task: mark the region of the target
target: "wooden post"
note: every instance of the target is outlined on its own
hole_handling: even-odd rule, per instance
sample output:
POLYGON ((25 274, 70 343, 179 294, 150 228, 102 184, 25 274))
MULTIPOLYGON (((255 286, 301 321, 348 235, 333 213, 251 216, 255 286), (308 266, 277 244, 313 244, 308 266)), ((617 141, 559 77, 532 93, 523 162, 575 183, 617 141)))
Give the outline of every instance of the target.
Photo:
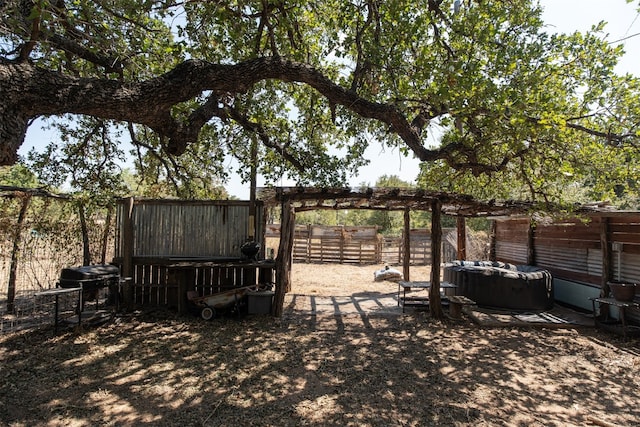
POLYGON ((410 271, 411 249, 411 244, 410 240, 411 236, 410 229, 410 209, 405 207, 404 214, 404 228, 403 251, 403 276, 405 281, 410 281, 410 271))
POLYGON ((187 292, 195 289, 196 273, 196 267, 184 267, 180 268, 169 268, 167 271, 167 283, 178 283, 178 298, 177 309, 179 314, 187 314, 188 310, 188 305, 187 292))
POLYGON ((272 314, 276 317, 281 317, 283 313, 285 294, 291 290, 291 272, 293 240, 295 227, 295 210, 290 201, 285 201, 282 206, 280 240, 277 257, 275 262, 276 278, 274 302, 272 309, 272 314))
POLYGON ((375 229, 376 237, 376 246, 375 255, 376 263, 379 264, 382 262, 382 256, 383 240, 382 236, 378 233, 378 227, 376 224, 375 229))
POLYGON ((457 260, 466 260, 466 222, 464 217, 460 216, 456 218, 457 226, 457 260))
POLYGON ((442 240, 441 211, 441 203, 439 199, 434 199, 431 204, 432 215, 431 230, 431 280, 429 296, 429 307, 432 318, 438 319, 442 319, 444 316, 441 304, 440 291, 440 272, 442 240))
POLYGON ((123 285, 123 300, 124 306, 128 309, 132 308, 133 304, 133 259, 134 229, 133 219, 134 203, 134 197, 129 197, 124 204, 122 227, 123 225, 122 235, 122 278, 125 279, 123 285))
POLYGON ((601 286, 600 297, 607 297, 610 291, 608 283, 612 276, 612 271, 611 266, 612 258, 611 243, 609 237, 609 217, 601 217, 600 234, 600 241, 602 261, 602 267, 601 286))
POLYGON ((527 265, 536 265, 535 252, 535 230, 536 226, 535 222, 531 219, 529 223, 528 233, 527 238, 527 262, 526 260, 527 265))
POLYGON ((311 262, 311 253, 312 249, 311 240, 312 227, 311 224, 307 224, 306 246, 306 261, 307 263, 311 262))
POLYGON ((490 236, 489 259, 491 261, 496 261, 496 245, 497 223, 496 219, 491 221, 490 236))
POLYGON ((346 237, 345 233, 346 233, 344 225, 341 225, 340 235, 339 252, 339 263, 343 265, 345 257, 344 251, 345 253, 345 245, 346 237))

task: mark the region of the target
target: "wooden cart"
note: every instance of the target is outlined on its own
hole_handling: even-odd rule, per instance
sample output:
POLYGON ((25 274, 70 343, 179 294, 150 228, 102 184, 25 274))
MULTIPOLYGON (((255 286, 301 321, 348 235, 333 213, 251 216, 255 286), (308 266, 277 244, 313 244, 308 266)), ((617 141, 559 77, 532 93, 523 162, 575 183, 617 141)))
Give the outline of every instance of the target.
POLYGON ((240 300, 246 295, 249 290, 256 286, 249 286, 245 287, 239 287, 226 291, 200 297, 197 291, 187 291, 187 299, 197 307, 200 311, 200 316, 205 320, 209 320, 215 317, 219 311, 226 310, 233 310, 238 311, 240 300))

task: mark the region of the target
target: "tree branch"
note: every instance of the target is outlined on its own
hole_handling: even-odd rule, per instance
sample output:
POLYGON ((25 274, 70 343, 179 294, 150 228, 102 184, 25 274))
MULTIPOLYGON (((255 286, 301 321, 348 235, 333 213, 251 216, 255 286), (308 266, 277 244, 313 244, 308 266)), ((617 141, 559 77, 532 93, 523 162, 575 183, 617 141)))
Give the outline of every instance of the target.
MULTIPOLYGON (((171 116, 171 106, 189 100, 208 90, 219 93, 243 93, 260 81, 274 79, 284 82, 295 82, 304 83, 314 88, 332 103, 342 106, 363 117, 378 120, 387 124, 399 135, 422 161, 438 158, 437 152, 428 150, 422 146, 418 132, 394 105, 375 103, 367 100, 333 82, 316 69, 304 64, 292 62, 276 57, 254 59, 232 65, 216 64, 195 60, 184 61, 168 73, 146 81, 129 83, 110 79, 78 78, 35 67, 29 63, 0 63, 0 92, 8 94, 0 107, 0 113, 24 120, 41 115, 55 115, 67 113, 84 114, 119 121, 128 121, 146 125, 170 139, 168 149, 172 154, 181 154, 188 143, 195 142, 201 125, 179 122, 171 116)), ((5 142, 4 153, 0 153, 0 164, 7 164, 20 146, 24 137, 24 132, 16 132, 12 135, 2 127, 1 140, 5 142)))
MULTIPOLYGON (((177 155, 183 153, 188 144, 195 142, 210 112, 200 117, 196 113, 188 120, 180 120, 172 116, 172 106, 193 99, 206 91, 231 94, 246 93, 253 85, 266 80, 277 80, 284 83, 303 83, 313 88, 326 98, 329 104, 340 106, 364 118, 376 120, 385 124, 400 137, 420 161, 451 160, 453 154, 462 147, 453 143, 436 149, 428 149, 422 144, 421 127, 427 123, 420 119, 413 125, 396 105, 373 102, 363 98, 354 92, 333 82, 320 71, 306 64, 288 61, 279 57, 261 57, 234 64, 215 64, 198 60, 186 60, 167 73, 142 82, 125 82, 111 79, 79 78, 39 68, 28 62, 14 63, 0 60, 0 91, 3 95, 0 108, 0 165, 15 163, 17 150, 23 142, 28 120, 42 115, 83 114, 111 120, 137 123, 147 126, 168 139, 167 152, 177 155)), ((587 129, 569 122, 568 127, 612 140, 618 140, 622 137, 587 129)), ((441 106, 425 104, 425 111, 437 111, 441 106)))
POLYGON ((303 172, 307 169, 299 160, 286 150, 284 146, 273 141, 269 136, 262 125, 258 123, 252 122, 238 111, 231 107, 227 107, 226 111, 228 112, 230 118, 231 118, 241 125, 244 129, 257 135, 262 143, 266 146, 275 150, 298 171, 303 172))

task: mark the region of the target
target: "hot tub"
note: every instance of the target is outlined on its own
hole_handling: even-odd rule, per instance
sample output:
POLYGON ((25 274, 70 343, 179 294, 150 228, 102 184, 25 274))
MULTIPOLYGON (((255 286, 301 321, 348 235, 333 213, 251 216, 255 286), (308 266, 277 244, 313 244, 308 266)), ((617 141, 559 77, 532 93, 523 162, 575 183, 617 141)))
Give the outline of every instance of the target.
POLYGON ((480 306, 523 311, 543 311, 552 308, 554 303, 552 277, 548 271, 538 267, 526 265, 517 265, 500 262, 482 261, 454 261, 444 265, 444 275, 443 280, 457 285, 456 293, 467 297, 473 300, 480 306))

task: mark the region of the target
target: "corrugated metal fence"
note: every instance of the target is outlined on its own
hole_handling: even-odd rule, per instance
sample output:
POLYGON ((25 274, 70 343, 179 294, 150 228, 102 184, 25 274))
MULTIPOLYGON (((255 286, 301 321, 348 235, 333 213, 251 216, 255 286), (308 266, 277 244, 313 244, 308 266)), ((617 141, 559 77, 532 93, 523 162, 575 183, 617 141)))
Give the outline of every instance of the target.
MULTIPOLYGON (((603 280, 603 258, 602 243, 603 237, 610 246, 610 276, 605 280, 614 280, 640 284, 640 213, 600 213, 589 217, 558 220, 548 223, 537 223, 531 230, 529 219, 518 219, 500 220, 496 222, 495 244, 497 260, 519 264, 531 263, 549 270, 556 278, 600 288, 603 280), (532 235, 531 244, 528 236, 532 235)), ((640 313, 636 310, 629 313, 632 319, 640 322, 640 313)))
MULTIPOLYGON (((133 257, 142 257, 174 258, 181 257, 239 257, 241 248, 249 236, 249 201, 181 201, 159 200, 135 200, 131 217, 133 225, 133 257)), ((118 205, 118 217, 116 257, 121 257, 123 253, 125 212, 129 205, 124 201, 118 205)), ((256 210, 256 236, 263 236, 263 211, 261 203, 256 210)))

